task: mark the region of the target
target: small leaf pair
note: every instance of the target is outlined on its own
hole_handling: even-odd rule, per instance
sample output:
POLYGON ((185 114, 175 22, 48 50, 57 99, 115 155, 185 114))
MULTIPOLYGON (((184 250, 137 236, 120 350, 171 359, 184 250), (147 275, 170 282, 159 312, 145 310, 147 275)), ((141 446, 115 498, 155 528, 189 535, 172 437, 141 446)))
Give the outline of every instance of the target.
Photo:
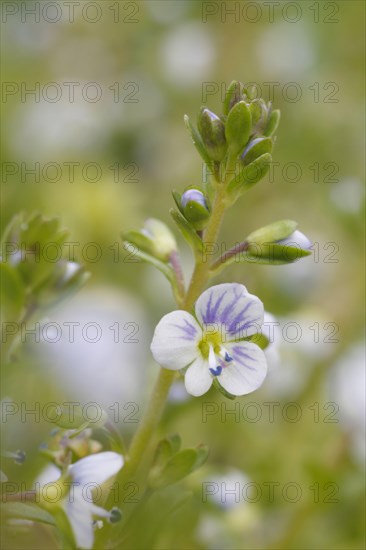
POLYGON ((152 468, 149 475, 149 486, 153 489, 160 489, 173 484, 181 480, 200 467, 206 461, 208 454, 208 448, 203 445, 199 445, 195 448, 191 448, 180 450, 181 444, 180 436, 175 434, 160 441, 157 447, 152 468))

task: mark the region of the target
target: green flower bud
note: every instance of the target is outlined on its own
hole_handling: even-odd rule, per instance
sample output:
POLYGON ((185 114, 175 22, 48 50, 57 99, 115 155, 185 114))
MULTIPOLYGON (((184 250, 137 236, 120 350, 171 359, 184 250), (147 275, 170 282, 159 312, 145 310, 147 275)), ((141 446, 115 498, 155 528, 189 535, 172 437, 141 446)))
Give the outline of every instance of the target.
POLYGON ((268 119, 266 127, 263 133, 266 136, 272 136, 276 131, 278 127, 280 120, 280 112, 277 108, 277 110, 272 111, 268 119))
POLYGON ((251 233, 246 239, 249 243, 254 243, 259 244, 279 241, 280 240, 285 239, 295 231, 298 224, 294 221, 285 219, 272 223, 257 230, 251 233))
POLYGON ((246 240, 248 243, 247 253, 262 263, 273 264, 280 264, 291 263, 303 257, 310 255, 311 241, 302 233, 296 229, 297 223, 291 220, 282 220, 268 225, 257 230, 249 235, 246 240))
POLYGON ((252 122, 251 121, 251 114, 248 106, 244 101, 240 101, 233 106, 228 115, 225 129, 226 137, 232 155, 237 155, 241 153, 248 141, 251 131, 252 122))
POLYGON ((265 176, 269 169, 270 164, 272 160, 271 154, 267 153, 264 153, 257 158, 248 165, 246 166, 242 165, 238 175, 229 182, 227 189, 228 196, 233 203, 241 195, 247 191, 257 183, 265 176))
POLYGON ((213 161, 220 162, 225 156, 227 149, 227 145, 225 135, 225 126, 220 118, 207 108, 202 108, 198 118, 198 129, 202 138, 203 143, 208 154, 213 161))
POLYGON ((154 255, 158 258, 162 260, 167 260, 171 254, 173 252, 177 250, 177 244, 174 236, 166 224, 165 224, 159 220, 151 218, 146 221, 142 230, 142 233, 153 241, 154 245, 154 255))
POLYGON ((144 252, 162 261, 167 261, 172 253, 177 250, 177 245, 174 237, 169 228, 161 221, 150 217, 145 223, 143 228, 139 231, 130 231, 122 235, 124 240, 125 241, 130 242, 143 252, 144 252))
POLYGON ((242 83, 237 81, 232 81, 227 90, 225 97, 223 108, 224 115, 228 115, 233 106, 237 103, 242 100, 243 96, 243 91, 244 91, 242 83))
POLYGON ((258 138, 251 140, 243 152, 240 159, 243 161, 245 167, 254 161, 262 155, 266 153, 271 153, 272 149, 272 140, 267 137, 258 138))
POLYGON ((252 118, 252 134, 254 135, 263 134, 265 128, 267 124, 268 116, 269 112, 269 108, 264 100, 261 98, 257 99, 250 103, 249 108, 251 112, 252 118))
POLYGON ((208 202, 204 194, 198 189, 191 188, 186 190, 182 195, 180 207, 181 211, 186 218, 196 230, 200 230, 204 229, 210 216, 210 209, 208 205, 208 202))

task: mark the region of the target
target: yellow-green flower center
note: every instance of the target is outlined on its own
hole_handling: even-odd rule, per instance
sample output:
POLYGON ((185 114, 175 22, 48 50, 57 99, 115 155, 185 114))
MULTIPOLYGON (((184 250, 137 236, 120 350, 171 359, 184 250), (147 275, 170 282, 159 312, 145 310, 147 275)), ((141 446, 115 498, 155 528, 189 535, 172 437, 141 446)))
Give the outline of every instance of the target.
POLYGON ((208 359, 209 355, 210 345, 213 349, 216 355, 220 353, 221 347, 221 336, 219 331, 214 331, 216 332, 204 333, 202 338, 198 345, 201 354, 204 359, 208 359))

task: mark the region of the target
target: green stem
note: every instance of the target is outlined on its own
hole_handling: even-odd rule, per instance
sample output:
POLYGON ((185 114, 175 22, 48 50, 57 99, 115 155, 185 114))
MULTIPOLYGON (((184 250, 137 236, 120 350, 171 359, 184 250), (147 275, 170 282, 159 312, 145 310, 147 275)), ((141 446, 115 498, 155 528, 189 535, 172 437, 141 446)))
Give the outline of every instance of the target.
POLYGON ((201 256, 197 258, 196 264, 184 302, 184 309, 190 311, 194 303, 201 293, 207 283, 209 276, 210 263, 205 254, 214 249, 217 239, 226 207, 225 198, 225 188, 223 184, 220 184, 217 191, 209 224, 208 225, 203 238, 203 252, 201 256))
POLYGON ((153 433, 160 420, 169 391, 177 372, 161 368, 147 408, 139 427, 134 436, 131 442, 123 471, 123 477, 127 478, 133 475, 137 468, 153 433))
MULTIPOLYGON (((130 479, 136 472, 162 415, 166 400, 171 386, 176 376, 176 372, 161 368, 147 408, 139 426, 131 442, 128 453, 125 466, 122 471, 122 475, 123 479, 130 479)), ((225 200, 226 189, 226 185, 228 177, 232 177, 232 171, 235 166, 235 158, 229 157, 226 169, 226 173, 222 182, 218 182, 216 195, 210 219, 203 238, 204 246, 210 245, 214 246, 216 243, 227 204, 225 200)), ((187 293, 179 306, 186 311, 190 311, 210 278, 210 263, 203 253, 201 257, 197 258, 195 267, 187 293)))

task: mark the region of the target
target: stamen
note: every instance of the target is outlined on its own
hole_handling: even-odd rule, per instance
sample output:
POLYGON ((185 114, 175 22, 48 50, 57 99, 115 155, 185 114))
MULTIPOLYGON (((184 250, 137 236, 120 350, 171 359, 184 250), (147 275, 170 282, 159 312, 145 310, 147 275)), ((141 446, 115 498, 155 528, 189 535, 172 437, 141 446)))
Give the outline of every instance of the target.
POLYGON ((229 354, 224 348, 222 348, 219 353, 222 358, 223 358, 225 362, 231 362, 233 359, 229 354))
POLYGON ((109 522, 113 524, 119 522, 122 518, 122 513, 120 509, 114 506, 110 512, 109 522))
POLYGON ((209 364, 212 369, 216 369, 215 368, 217 364, 217 360, 215 354, 214 349, 212 345, 210 345, 209 354, 209 364))
POLYGON ((216 369, 210 368, 209 369, 212 375, 217 376, 219 376, 220 375, 222 371, 222 367, 221 366, 217 366, 216 369))

